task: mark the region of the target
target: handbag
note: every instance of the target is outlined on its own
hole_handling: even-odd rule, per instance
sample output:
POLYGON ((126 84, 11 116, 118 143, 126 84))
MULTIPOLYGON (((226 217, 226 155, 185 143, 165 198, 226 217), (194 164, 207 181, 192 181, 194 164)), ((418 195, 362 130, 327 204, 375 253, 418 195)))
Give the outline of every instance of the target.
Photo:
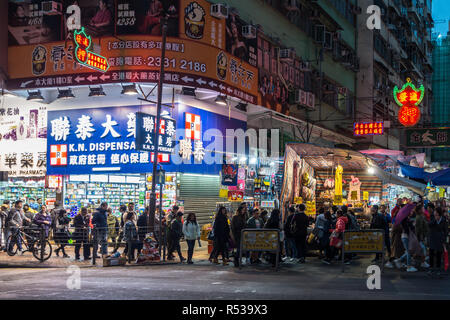
POLYGON ((214 239, 214 235, 212 230, 208 232, 207 239, 211 241, 215 240, 214 239))
POLYGON ((336 247, 337 248, 341 248, 342 246, 342 244, 341 233, 334 231, 333 231, 330 237, 330 246, 336 247))
POLYGON ((308 244, 312 244, 314 240, 316 237, 313 231, 308 237, 307 242, 308 244))
POLYGON ((448 251, 444 243, 443 247, 444 265, 444 270, 447 271, 449 266, 448 251))

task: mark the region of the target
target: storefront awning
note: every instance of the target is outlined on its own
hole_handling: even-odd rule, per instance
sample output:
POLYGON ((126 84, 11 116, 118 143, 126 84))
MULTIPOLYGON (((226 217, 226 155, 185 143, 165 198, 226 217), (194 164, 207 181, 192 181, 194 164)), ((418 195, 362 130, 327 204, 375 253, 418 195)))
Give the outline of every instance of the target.
POLYGON ((374 174, 381 180, 385 183, 393 184, 403 186, 416 193, 422 196, 424 196, 424 191, 426 187, 426 185, 412 180, 395 175, 385 171, 378 167, 374 167, 374 174))

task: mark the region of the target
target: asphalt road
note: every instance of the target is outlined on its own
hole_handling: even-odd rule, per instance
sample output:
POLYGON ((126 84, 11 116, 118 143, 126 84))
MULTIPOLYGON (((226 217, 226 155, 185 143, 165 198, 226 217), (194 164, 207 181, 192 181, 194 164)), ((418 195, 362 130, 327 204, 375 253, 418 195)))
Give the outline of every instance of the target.
POLYGON ((84 268, 80 269, 80 289, 67 289, 68 278, 74 275, 64 268, 19 269, 15 268, 0 269, 0 299, 117 299, 121 300, 134 299, 179 299, 183 300, 248 299, 259 299, 263 300, 276 299, 290 300, 299 299, 349 299, 353 300, 364 299, 418 299, 422 300, 439 299, 450 299, 450 277, 446 276, 442 279, 431 279, 423 272, 413 274, 394 270, 386 270, 381 279, 381 290, 368 290, 366 284, 367 278, 365 266, 361 265, 351 266, 345 273, 341 273, 340 265, 326 266, 316 261, 303 265, 287 266, 276 272, 268 267, 247 267, 239 270, 231 266, 215 266, 205 262, 194 265, 178 265, 119 267, 104 268, 100 267, 84 268))

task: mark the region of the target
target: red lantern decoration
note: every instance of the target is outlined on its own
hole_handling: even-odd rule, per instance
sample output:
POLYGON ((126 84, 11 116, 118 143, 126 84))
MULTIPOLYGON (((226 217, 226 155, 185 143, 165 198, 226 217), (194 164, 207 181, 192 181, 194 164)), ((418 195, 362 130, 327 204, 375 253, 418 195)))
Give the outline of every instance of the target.
POLYGON ((407 84, 406 82, 400 91, 397 87, 397 85, 394 89, 394 98, 396 102, 401 108, 399 111, 398 118, 400 123, 405 126, 413 126, 417 124, 420 119, 421 113, 418 106, 423 99, 425 90, 422 84, 418 90, 411 82, 411 78, 407 78, 407 84))

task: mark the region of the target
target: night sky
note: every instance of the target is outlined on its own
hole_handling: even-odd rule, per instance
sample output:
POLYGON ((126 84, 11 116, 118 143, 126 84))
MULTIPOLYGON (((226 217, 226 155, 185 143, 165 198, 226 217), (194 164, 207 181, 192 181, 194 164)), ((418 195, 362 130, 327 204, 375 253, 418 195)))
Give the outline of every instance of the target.
POLYGON ((432 15, 434 20, 447 20, 447 22, 445 23, 435 23, 435 27, 434 30, 444 35, 446 35, 448 31, 448 20, 450 17, 450 1, 448 0, 432 0, 432 15))

